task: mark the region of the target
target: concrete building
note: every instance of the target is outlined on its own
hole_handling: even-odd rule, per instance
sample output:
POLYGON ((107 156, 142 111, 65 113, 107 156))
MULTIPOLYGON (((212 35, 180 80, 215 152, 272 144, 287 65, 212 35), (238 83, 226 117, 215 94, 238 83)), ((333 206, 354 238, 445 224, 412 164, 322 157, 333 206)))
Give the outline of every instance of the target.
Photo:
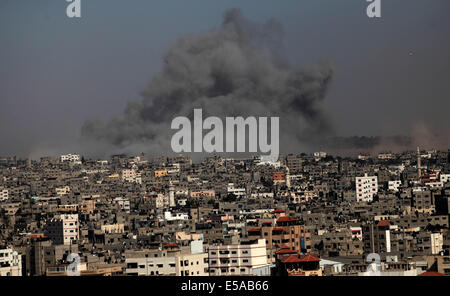
POLYGON ((358 202, 365 201, 363 202, 368 202, 372 201, 374 196, 377 194, 378 190, 378 180, 377 176, 370 176, 366 173, 364 177, 356 177, 355 186, 356 184, 356 198, 358 202))
POLYGON ((234 194, 238 199, 241 198, 245 197, 246 193, 246 189, 244 188, 237 188, 234 183, 229 183, 227 187, 227 190, 228 194, 234 194))
MULTIPOLYGON (((283 246, 287 246, 299 252, 307 253, 311 251, 311 234, 307 232, 304 225, 299 225, 297 219, 291 217, 283 216, 277 219, 275 226, 264 224, 260 227, 252 228, 248 230, 248 235, 249 239, 256 239, 260 238, 265 240, 268 253, 268 255, 273 254, 273 251, 277 250, 283 246)), ((273 255, 269 259, 270 263, 274 261, 273 255)))
POLYGON ((22 259, 21 255, 18 254, 18 252, 12 249, 3 249, 1 250, 0 251, 0 276, 22 276, 22 259))
POLYGON ((388 189, 393 192, 398 192, 400 187, 401 187, 402 183, 401 180, 395 180, 393 181, 388 181, 388 189))
POLYGON ((80 155, 76 154, 68 154, 64 155, 61 155, 60 158, 61 162, 68 162, 77 163, 81 163, 81 159, 80 155))
POLYGON ((76 242, 79 238, 79 231, 78 214, 63 214, 55 217, 48 222, 45 227, 45 235, 51 239, 54 244, 59 244, 70 245, 76 242))
POLYGON ((141 174, 139 173, 134 169, 124 169, 126 170, 122 170, 122 174, 121 175, 122 181, 134 183, 141 184, 142 182, 141 174))
POLYGON ((181 254, 176 257, 176 272, 175 270, 177 276, 209 276, 208 265, 208 253, 199 253, 197 254, 181 254))
POLYGON ((8 189, 2 188, 0 186, 0 201, 4 201, 8 200, 9 196, 9 192, 8 189))
POLYGON ((149 258, 145 257, 139 258, 128 258, 125 260, 126 266, 126 275, 135 276, 176 276, 176 259, 175 255, 170 257, 159 257, 149 258))
POLYGON ((228 276, 253 275, 254 273, 253 269, 268 265, 267 259, 266 244, 265 239, 259 239, 256 241, 252 241, 235 245, 228 245, 210 246, 209 251, 209 263, 210 275, 217 276, 228 276))

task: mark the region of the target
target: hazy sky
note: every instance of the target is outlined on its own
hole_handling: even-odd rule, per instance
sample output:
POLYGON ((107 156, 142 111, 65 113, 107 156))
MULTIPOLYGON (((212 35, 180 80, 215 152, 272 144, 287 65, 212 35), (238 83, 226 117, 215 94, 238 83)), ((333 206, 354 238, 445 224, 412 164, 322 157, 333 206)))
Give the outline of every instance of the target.
POLYGON ((287 60, 294 65, 308 65, 326 58, 334 63, 336 72, 328 94, 323 103, 323 107, 340 136, 407 134, 418 126, 425 126, 431 131, 448 134, 450 130, 450 25, 450 0, 382 0, 382 19, 369 19, 365 14, 367 2, 363 0, 306 0, 288 1, 266 0, 213 1, 207 0, 82 0, 82 19, 68 19, 65 13, 67 3, 63 0, 0 0, 0 155, 38 156, 49 154, 76 152, 79 147, 80 128, 87 119, 109 119, 123 112, 128 100, 139 100, 139 93, 161 68, 165 52, 180 37, 187 34, 198 34, 221 26, 223 12, 236 6, 249 19, 260 22, 275 18, 283 25, 285 33, 284 49, 287 60))

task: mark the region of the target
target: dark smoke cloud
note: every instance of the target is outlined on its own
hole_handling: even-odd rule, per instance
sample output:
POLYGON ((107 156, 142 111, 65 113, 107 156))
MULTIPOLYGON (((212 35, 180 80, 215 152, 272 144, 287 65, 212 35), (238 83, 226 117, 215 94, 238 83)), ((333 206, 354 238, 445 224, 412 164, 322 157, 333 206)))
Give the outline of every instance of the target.
POLYGON ((151 151, 157 153, 170 152, 170 138, 174 131, 170 130, 170 122, 177 116, 192 116, 193 108, 202 108, 204 117, 211 115, 220 117, 233 116, 280 116, 280 151, 294 150, 298 151, 312 139, 331 131, 331 126, 322 111, 320 105, 326 93, 333 74, 333 68, 329 63, 324 62, 306 69, 290 68, 282 58, 283 28, 275 19, 262 24, 248 21, 238 9, 225 12, 221 28, 196 36, 186 36, 177 41, 169 50, 165 57, 162 71, 156 75, 142 93, 142 100, 129 103, 124 113, 108 122, 88 121, 82 128, 82 136, 89 141, 99 141, 115 147, 115 151, 124 150, 151 151))

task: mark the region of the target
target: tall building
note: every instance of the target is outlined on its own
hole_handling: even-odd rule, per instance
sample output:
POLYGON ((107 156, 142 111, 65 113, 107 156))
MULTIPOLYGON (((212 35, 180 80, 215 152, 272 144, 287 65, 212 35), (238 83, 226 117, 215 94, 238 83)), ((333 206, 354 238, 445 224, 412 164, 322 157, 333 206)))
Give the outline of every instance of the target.
POLYGON ((210 246, 209 251, 209 261, 210 275, 215 276, 240 276, 245 275, 249 276, 254 274, 255 269, 269 265, 267 261, 266 243, 264 239, 259 239, 248 243, 242 243, 238 245, 228 245, 210 246))
POLYGON ((9 197, 9 193, 8 189, 7 189, 0 187, 0 201, 4 201, 8 199, 9 197))
POLYGON ((374 196, 377 194, 378 190, 378 180, 377 176, 370 176, 366 173, 364 177, 356 177, 356 198, 358 202, 363 201, 368 202, 372 201, 374 196))
POLYGON ((258 238, 266 240, 266 246, 269 255, 274 253, 272 252, 284 246, 287 246, 298 252, 307 253, 311 252, 311 234, 307 232, 304 225, 300 225, 298 219, 281 215, 276 221, 276 225, 274 226, 266 222, 260 227, 253 228, 248 230, 248 237, 252 239, 258 238))
POLYGON ((45 235, 50 238, 55 245, 59 244, 70 245, 77 241, 79 238, 79 233, 78 214, 65 214, 57 216, 51 220, 46 224, 45 231, 45 235))
POLYGON ((364 248, 366 253, 391 253, 391 226, 389 220, 381 220, 374 225, 373 223, 369 224, 363 226, 363 234, 364 248))
POLYGON ((19 255, 17 251, 15 251, 12 249, 2 249, 4 250, 0 250, 0 276, 22 276, 22 260, 21 255, 19 255))

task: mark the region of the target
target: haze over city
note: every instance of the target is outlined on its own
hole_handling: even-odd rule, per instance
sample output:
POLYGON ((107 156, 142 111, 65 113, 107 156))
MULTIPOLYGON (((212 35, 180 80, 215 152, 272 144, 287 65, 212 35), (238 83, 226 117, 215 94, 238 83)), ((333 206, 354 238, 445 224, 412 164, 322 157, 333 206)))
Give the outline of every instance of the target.
MULTIPOLYGON (((0 12, 2 50, 0 54, 0 112, 2 144, 0 154, 37 158, 41 156, 75 152, 94 157, 120 153, 166 153, 170 146, 164 142, 172 133, 168 125, 173 116, 183 115, 171 110, 159 123, 156 108, 148 114, 149 122, 141 123, 124 119, 127 107, 131 115, 149 102, 148 97, 157 93, 158 81, 167 74, 167 58, 181 49, 180 40, 209 40, 204 36, 226 32, 226 21, 264 33, 259 37, 255 34, 248 40, 253 46, 257 38, 264 41, 254 45, 262 55, 269 53, 273 61, 268 63, 292 73, 299 70, 327 84, 317 88, 317 99, 304 99, 290 115, 282 101, 283 90, 267 98, 230 95, 232 104, 225 100, 223 106, 258 101, 273 101, 267 108, 281 116, 281 153, 311 151, 322 148, 332 150, 405 150, 420 145, 426 148, 446 148, 449 144, 449 119, 446 113, 449 107, 448 69, 450 62, 450 25, 446 13, 450 7, 448 1, 435 0, 431 6, 425 1, 389 1, 383 4, 383 18, 372 20, 365 15, 366 1, 348 1, 296 1, 280 5, 273 1, 230 1, 213 4, 209 1, 197 1, 189 4, 190 10, 177 9, 181 1, 137 1, 125 7, 122 1, 99 1, 83 3, 83 16, 79 19, 66 18, 64 1, 37 3, 33 1, 2 1, 0 12), (371 139, 344 140, 353 136, 410 137, 401 141, 390 138, 386 140, 371 139), (300 131, 288 131, 294 117, 306 119, 295 124, 300 131), (345 144, 338 147, 328 139, 342 136, 345 144), (227 21, 225 15, 233 9, 239 13, 227 21), (102 121, 86 133, 92 121, 102 121)), ((235 108, 251 115, 267 112, 262 109, 237 106, 235 108)), ((188 99, 182 113, 192 110, 202 97, 188 99)), ((233 110, 212 109, 217 115, 232 116, 233 110)), ((171 106, 168 100, 161 96, 158 102, 171 106)), ((138 117, 147 118, 140 110, 138 117)))

